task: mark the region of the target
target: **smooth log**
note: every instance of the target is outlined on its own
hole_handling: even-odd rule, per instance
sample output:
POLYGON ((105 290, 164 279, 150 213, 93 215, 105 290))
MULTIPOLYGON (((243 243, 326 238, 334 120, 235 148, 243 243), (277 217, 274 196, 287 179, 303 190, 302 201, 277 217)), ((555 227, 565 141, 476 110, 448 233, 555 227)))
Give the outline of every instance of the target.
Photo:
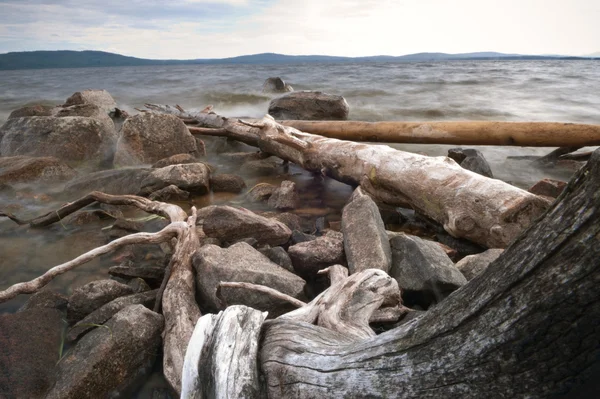
MULTIPOLYGON (((600 149, 595 151, 587 165, 578 172, 544 218, 532 226, 481 274, 422 316, 386 333, 357 342, 349 342, 342 334, 304 322, 281 318, 265 323, 260 359, 270 398, 336 398, 340 397, 399 398, 547 398, 575 391, 581 384, 592 383, 600 362, 600 241, 600 149)), ((571 397, 585 397, 574 393, 571 397)))
POLYGON ((548 208, 550 201, 498 180, 490 179, 464 169, 447 157, 429 157, 397 150, 385 145, 372 145, 338 140, 305 133, 277 123, 268 115, 260 121, 238 121, 226 118, 210 112, 203 112, 192 115, 182 112, 180 108, 147 104, 152 111, 194 117, 203 125, 226 130, 226 136, 258 147, 263 151, 297 164, 310 171, 324 174, 342 182, 360 186, 377 201, 397 206, 411 207, 443 225, 445 230, 453 236, 466 238, 490 248, 504 248, 548 208))
POLYGON ((307 121, 283 120, 279 123, 309 133, 345 140, 370 142, 405 143, 467 145, 527 146, 536 147, 554 147, 593 146, 600 145, 600 125, 596 125, 550 122, 509 122, 475 121, 421 122, 372 122, 350 121, 307 121))

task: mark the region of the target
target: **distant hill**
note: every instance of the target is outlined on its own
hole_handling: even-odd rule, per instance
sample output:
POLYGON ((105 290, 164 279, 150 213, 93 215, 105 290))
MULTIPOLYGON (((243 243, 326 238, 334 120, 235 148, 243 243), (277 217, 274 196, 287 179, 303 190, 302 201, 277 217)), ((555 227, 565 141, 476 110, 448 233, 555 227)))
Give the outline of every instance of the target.
POLYGON ((100 67, 119 66, 179 65, 200 64, 280 64, 303 63, 337 63, 360 62, 422 62, 460 60, 494 60, 499 59, 508 60, 563 59, 586 59, 581 57, 543 56, 495 53, 497 52, 482 52, 457 54, 435 53, 419 53, 400 56, 336 57, 338 56, 308 55, 295 56, 271 53, 258 54, 219 59, 165 60, 156 60, 131 57, 100 51, 34 51, 30 52, 15 52, 0 54, 0 70, 31 69, 100 67))

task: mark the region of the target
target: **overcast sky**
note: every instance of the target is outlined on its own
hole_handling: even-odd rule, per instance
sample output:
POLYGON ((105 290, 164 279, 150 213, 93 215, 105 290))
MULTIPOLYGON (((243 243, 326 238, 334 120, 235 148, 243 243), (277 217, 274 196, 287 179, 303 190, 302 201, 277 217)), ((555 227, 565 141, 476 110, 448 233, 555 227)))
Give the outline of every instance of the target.
POLYGON ((384 55, 400 55, 418 52, 441 52, 454 53, 480 51, 495 51, 511 53, 583 55, 600 51, 600 0, 160 0, 55 0, 0 0, 0 52, 35 50, 100 50, 145 58, 166 59, 217 58, 266 52, 290 54, 319 54, 349 56, 384 55))

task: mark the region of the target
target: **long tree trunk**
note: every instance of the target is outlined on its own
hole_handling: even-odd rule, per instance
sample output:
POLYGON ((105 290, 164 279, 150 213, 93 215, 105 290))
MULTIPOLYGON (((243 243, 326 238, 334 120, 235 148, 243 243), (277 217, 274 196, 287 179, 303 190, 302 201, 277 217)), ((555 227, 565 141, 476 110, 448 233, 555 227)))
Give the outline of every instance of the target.
POLYGON ((311 135, 279 124, 268 116, 259 121, 247 122, 228 119, 207 111, 191 115, 180 108, 151 105, 146 106, 155 112, 176 114, 181 117, 192 118, 214 130, 202 129, 203 133, 224 136, 257 146, 265 152, 295 163, 308 170, 324 174, 348 184, 359 185, 378 201, 393 205, 408 206, 418 210, 443 225, 445 230, 454 236, 466 238, 488 247, 505 247, 549 206, 549 201, 498 180, 490 179, 464 169, 447 157, 429 157, 396 150, 388 146, 363 144, 311 135))
POLYGON ((591 371, 598 368, 600 361, 600 231, 600 150, 596 150, 585 168, 578 172, 562 195, 544 217, 524 233, 485 271, 421 317, 386 333, 357 342, 350 342, 340 333, 299 321, 281 318, 265 323, 260 362, 270 398, 306 398, 368 397, 373 398, 480 398, 547 397, 565 392, 590 377, 591 371))
POLYGON ((467 145, 484 145, 554 147, 592 146, 600 144, 600 125, 594 125, 548 122, 502 122, 480 121, 424 122, 372 122, 350 121, 307 121, 286 120, 278 122, 284 125, 292 127, 305 132, 344 140, 378 142, 467 145))

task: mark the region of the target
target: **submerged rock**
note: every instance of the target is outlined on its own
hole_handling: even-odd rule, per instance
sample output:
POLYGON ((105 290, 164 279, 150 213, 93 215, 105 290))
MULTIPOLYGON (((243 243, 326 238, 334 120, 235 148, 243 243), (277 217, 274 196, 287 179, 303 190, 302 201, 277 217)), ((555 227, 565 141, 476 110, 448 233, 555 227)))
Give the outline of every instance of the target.
POLYGON ((220 175, 211 176, 210 181, 210 187, 213 192, 222 192, 239 193, 243 191, 246 187, 246 183, 240 176, 228 174, 218 174, 220 175))
POLYGON ((454 160, 463 168, 487 177, 494 178, 490 167, 484 156, 479 150, 473 149, 454 148, 449 150, 448 151, 448 157, 454 160))
POLYGON ((392 265, 389 274, 396 279, 402 291, 404 301, 409 307, 415 303, 424 308, 441 301, 452 292, 467 283, 466 279, 437 243, 424 240, 418 237, 403 234, 393 237, 390 241, 392 253, 392 265))
POLYGON ((287 303, 259 292, 238 288, 222 288, 218 297, 217 290, 220 282, 244 282, 263 285, 277 290, 298 299, 304 299, 304 280, 274 263, 258 251, 245 243, 237 243, 225 249, 220 248, 214 245, 207 245, 198 250, 194 256, 193 261, 201 306, 213 309, 223 309, 229 305, 241 304, 272 313, 281 314, 283 310, 289 310, 287 303))
POLYGON ((345 99, 341 96, 328 94, 317 91, 299 91, 283 95, 271 101, 269 105, 268 113, 272 116, 277 119, 306 120, 347 120, 349 113, 349 106, 345 99))
POLYGON ((266 93, 281 93, 292 92, 293 88, 282 79, 279 77, 268 77, 265 81, 261 90, 266 93))
POLYGON ((48 183, 55 183, 68 181, 76 176, 77 172, 57 158, 49 157, 11 156, 13 157, 0 157, 0 183, 7 183, 11 184, 18 183, 31 183, 35 182, 48 183))
POLYGON ((134 305, 126 308, 114 315, 103 327, 99 327, 85 336, 65 356, 58 364, 59 371, 56 383, 48 395, 46 399, 67 399, 117 397, 126 397, 140 380, 150 372, 159 351, 164 320, 162 316, 147 309, 140 305, 134 305))
POLYGON ((122 127, 120 137, 117 143, 114 161, 114 165, 118 167, 148 164, 153 164, 167 157, 180 154, 189 154, 195 157, 199 155, 196 141, 187 128, 183 121, 175 116, 162 114, 142 113, 129 118, 124 123, 122 127))

